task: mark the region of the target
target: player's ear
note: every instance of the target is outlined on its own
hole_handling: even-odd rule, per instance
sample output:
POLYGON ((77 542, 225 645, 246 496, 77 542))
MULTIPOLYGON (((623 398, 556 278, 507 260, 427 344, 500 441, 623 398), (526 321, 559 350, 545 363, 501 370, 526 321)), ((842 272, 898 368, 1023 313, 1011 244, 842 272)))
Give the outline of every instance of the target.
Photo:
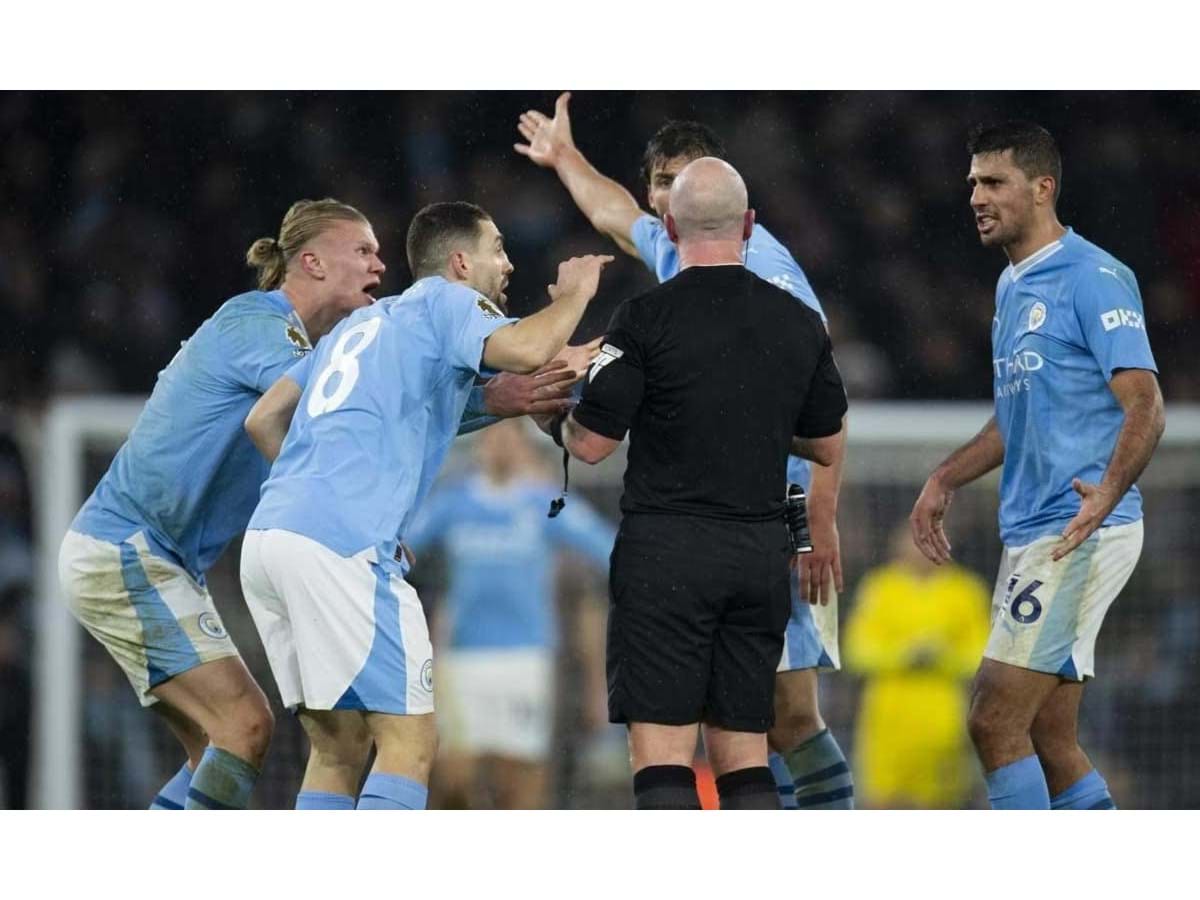
POLYGON ((454 275, 461 280, 467 280, 470 270, 470 263, 467 254, 462 251, 453 251, 450 256, 450 268, 454 275))
POLYGON ((1049 176, 1042 176, 1037 179, 1035 190, 1035 200, 1039 205, 1048 204, 1053 206, 1056 186, 1055 178, 1049 176))
POLYGON ((666 215, 664 222, 668 237, 672 243, 678 243, 678 235, 676 221, 673 215, 669 211, 666 215))
POLYGON ((749 208, 744 215, 744 223, 742 239, 749 240, 751 236, 755 222, 755 211, 749 208))
POLYGON ((307 249, 299 254, 300 263, 303 270, 314 279, 323 280, 326 276, 323 264, 315 252, 307 249))

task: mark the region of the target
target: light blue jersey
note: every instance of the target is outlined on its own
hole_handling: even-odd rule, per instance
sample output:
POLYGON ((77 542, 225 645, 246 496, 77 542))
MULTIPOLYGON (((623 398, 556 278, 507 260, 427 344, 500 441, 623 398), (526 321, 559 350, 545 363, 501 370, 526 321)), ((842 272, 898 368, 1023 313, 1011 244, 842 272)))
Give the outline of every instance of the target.
MULTIPOLYGON (((996 420, 1006 448, 1000 487, 1000 534, 1006 546, 1021 546, 1059 532, 1079 511, 1080 499, 1070 486, 1074 476, 1091 483, 1100 483, 1124 420, 1124 413, 1108 384, 1116 370, 1132 368, 1157 371, 1148 340, 1140 294, 1133 271, 1112 256, 1068 229, 1065 235, 1001 274, 996 289, 996 313, 993 323, 993 367, 996 420)), ((1104 522, 1105 526, 1132 523, 1142 517, 1140 492, 1133 485, 1104 522)))
POLYGON ((432 543, 442 543, 446 553, 450 584, 445 603, 450 625, 450 647, 457 649, 488 649, 526 647, 552 648, 557 638, 554 592, 555 548, 574 549, 606 572, 615 537, 615 527, 575 496, 558 517, 548 518, 545 510, 556 492, 553 484, 524 477, 501 486, 489 482, 480 474, 435 490, 404 537, 408 545, 417 553, 432 543))
POLYGON ((295 374, 297 382, 307 382, 287 435, 248 527, 252 529, 279 529, 307 536, 346 558, 373 548, 381 565, 387 563, 429 489, 458 430, 473 382, 480 370, 484 342, 496 329, 512 323, 489 300, 468 287, 435 276, 421 279, 400 296, 386 298, 351 315, 329 334, 295 374))
POLYGON ((71 530, 120 545, 140 530, 154 553, 179 565, 203 585, 205 573, 250 518, 269 467, 243 430, 243 421, 261 394, 311 350, 304 326, 282 291, 252 291, 229 299, 185 343, 159 376, 153 391, 124 445, 72 524, 71 530))
MULTIPOLYGON (((786 248, 761 225, 755 223, 750 238, 746 243, 745 266, 757 276, 787 291, 825 318, 822 308, 804 272, 786 248)), ((661 220, 649 214, 644 214, 634 222, 631 233, 632 239, 643 261, 654 272, 660 283, 674 277, 679 271, 678 253, 661 220)), ((788 479, 808 489, 810 482, 810 464, 799 456, 789 456, 788 479)))

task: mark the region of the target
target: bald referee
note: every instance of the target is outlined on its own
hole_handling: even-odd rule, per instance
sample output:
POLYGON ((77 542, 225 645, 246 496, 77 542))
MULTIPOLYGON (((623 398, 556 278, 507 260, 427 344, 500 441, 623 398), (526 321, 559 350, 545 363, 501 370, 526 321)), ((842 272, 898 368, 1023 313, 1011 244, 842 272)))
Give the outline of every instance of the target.
POLYGON ((592 464, 604 458, 630 433, 621 527, 611 560, 611 600, 607 656, 610 720, 627 723, 638 809, 700 808, 692 762, 700 725, 724 809, 779 808, 775 783, 767 764, 766 732, 773 722, 774 680, 790 610, 789 577, 790 546, 783 516, 788 450, 828 466, 848 403, 820 315, 744 267, 742 254, 754 223, 742 177, 726 162, 704 156, 681 170, 672 187, 665 226, 680 255, 680 275, 618 307, 577 409, 554 431, 573 456, 592 464))

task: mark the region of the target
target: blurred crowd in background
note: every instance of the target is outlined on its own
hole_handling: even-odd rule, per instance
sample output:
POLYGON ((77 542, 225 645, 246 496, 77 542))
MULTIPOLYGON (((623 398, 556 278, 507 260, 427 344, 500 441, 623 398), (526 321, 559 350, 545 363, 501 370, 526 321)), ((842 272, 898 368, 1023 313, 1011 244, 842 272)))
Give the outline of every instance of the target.
MULTIPOLYGON (((540 308, 558 262, 571 255, 610 249, 590 228, 552 172, 536 168, 513 151, 518 115, 529 108, 552 111, 555 91, 433 93, 0 93, 0 509, 0 769, 0 806, 22 806, 28 743, 32 547, 29 466, 14 440, 16 420, 33 418, 57 395, 118 392, 146 394, 179 345, 224 299, 254 286, 243 255, 254 238, 276 234, 282 214, 296 198, 332 196, 355 205, 372 220, 388 267, 380 295, 399 294, 411 283, 403 255, 406 225, 416 209, 435 200, 467 199, 493 213, 516 269, 507 295, 516 315, 540 308)), ((1200 305, 1200 101, 1198 93, 752 93, 575 92, 571 105, 575 142, 592 163, 645 200, 640 165, 644 143, 666 118, 698 119, 712 126, 727 142, 731 162, 744 173, 759 220, 793 251, 825 307, 852 404, 865 399, 989 400, 991 387, 990 334, 995 279, 1007 262, 1000 252, 980 248, 968 204, 966 132, 975 123, 1022 116, 1041 122, 1059 139, 1065 161, 1059 218, 1130 265, 1139 279, 1166 402, 1200 401, 1200 359, 1195 352, 1200 305)), ((1151 617, 1113 611, 1122 632, 1110 658, 1140 675, 1098 686, 1094 724, 1137 777, 1147 752, 1131 733, 1194 714, 1181 700, 1198 682, 1192 640, 1198 631, 1194 583, 1174 569, 1142 574, 1166 599, 1151 617)), ((904 494, 880 509, 849 500, 871 518, 871 544, 852 547, 843 636, 863 572, 887 560, 890 529, 911 503, 904 494)), ((618 302, 654 283, 641 262, 622 256, 607 272, 577 337, 599 335, 618 302)), ((827 704, 849 732, 858 682, 835 675, 827 704)), ((994 508, 984 503, 975 517, 979 540, 995 546, 994 508)), ((615 520, 617 492, 594 496, 600 511, 615 520)), ((975 568, 989 582, 996 554, 989 549, 975 568)), ((101 657, 95 677, 120 679, 115 666, 101 657)), ((99 458, 88 469, 89 489, 108 462, 99 458)), ((138 772, 136 753, 126 747, 122 767, 138 772)), ((115 791, 100 803, 138 805, 115 791)), ((1150 567, 1151 529, 1140 571, 1150 567)))

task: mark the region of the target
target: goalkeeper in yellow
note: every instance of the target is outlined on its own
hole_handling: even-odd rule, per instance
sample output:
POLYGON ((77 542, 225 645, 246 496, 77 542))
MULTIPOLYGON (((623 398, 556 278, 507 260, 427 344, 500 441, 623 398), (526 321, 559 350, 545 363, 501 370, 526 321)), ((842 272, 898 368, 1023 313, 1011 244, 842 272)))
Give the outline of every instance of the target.
POLYGON ((963 808, 976 773, 964 725, 968 703, 967 686, 988 638, 990 590, 981 578, 959 565, 934 566, 913 546, 906 526, 893 535, 890 561, 863 576, 846 630, 844 648, 847 668, 865 679, 857 721, 855 745, 855 780, 862 805, 877 808, 963 808))

